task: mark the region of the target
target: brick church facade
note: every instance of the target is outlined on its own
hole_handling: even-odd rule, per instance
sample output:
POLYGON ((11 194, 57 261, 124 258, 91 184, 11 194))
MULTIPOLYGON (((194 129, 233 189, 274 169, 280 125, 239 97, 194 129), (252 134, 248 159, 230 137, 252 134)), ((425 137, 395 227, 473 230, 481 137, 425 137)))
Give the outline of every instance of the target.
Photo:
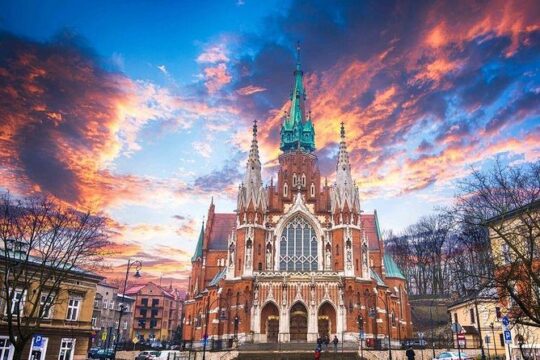
POLYGON ((314 341, 320 336, 337 336, 342 341, 357 341, 362 332, 365 346, 377 346, 390 341, 397 347, 400 340, 412 337, 411 313, 404 277, 390 256, 385 253, 376 213, 368 214, 361 211, 358 188, 352 178, 343 123, 336 167, 336 182, 332 184, 322 181, 315 152, 315 131, 311 117, 305 110, 305 94, 302 69, 297 61, 290 111, 283 119, 277 182, 270 180, 268 187, 263 185, 257 138, 257 125, 253 126, 253 138, 243 181, 238 190, 237 210, 233 213, 217 213, 212 201, 208 211, 207 221, 202 227, 192 262, 192 270, 184 310, 183 338, 198 343, 207 336, 209 340, 235 340, 241 342, 265 342, 314 341))

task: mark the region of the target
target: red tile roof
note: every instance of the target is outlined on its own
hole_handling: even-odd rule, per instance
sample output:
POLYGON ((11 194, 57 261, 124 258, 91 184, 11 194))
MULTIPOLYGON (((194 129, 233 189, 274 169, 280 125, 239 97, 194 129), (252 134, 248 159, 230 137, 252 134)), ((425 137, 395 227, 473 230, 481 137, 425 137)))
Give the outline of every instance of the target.
POLYGON ((215 213, 208 243, 208 250, 227 250, 228 238, 232 231, 236 226, 236 214, 232 213, 215 213))
POLYGON ((377 228, 375 217, 375 214, 361 214, 361 220, 368 242, 369 250, 380 250, 380 245, 377 228))

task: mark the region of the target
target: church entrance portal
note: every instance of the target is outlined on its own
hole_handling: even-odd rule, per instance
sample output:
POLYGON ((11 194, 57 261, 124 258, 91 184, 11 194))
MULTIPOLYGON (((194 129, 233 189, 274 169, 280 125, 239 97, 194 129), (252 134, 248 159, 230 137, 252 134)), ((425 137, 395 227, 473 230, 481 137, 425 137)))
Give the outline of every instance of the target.
POLYGON ((326 302, 319 308, 318 315, 318 332, 320 337, 328 336, 331 341, 332 337, 331 335, 336 333, 336 314, 335 310, 331 304, 326 302))
POLYGON ((261 314, 261 332, 267 334, 267 342, 274 343, 278 341, 279 327, 279 311, 275 304, 271 303, 267 303, 264 307, 261 314))
POLYGON ((307 328, 308 314, 306 309, 304 305, 300 303, 295 303, 291 309, 290 314, 290 341, 307 341, 307 328))

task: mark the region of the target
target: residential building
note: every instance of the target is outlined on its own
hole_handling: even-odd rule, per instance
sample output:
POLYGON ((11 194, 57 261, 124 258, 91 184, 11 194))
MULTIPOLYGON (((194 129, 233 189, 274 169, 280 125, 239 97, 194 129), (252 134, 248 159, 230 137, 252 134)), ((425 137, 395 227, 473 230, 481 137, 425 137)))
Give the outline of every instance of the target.
POLYGON ((344 125, 336 140, 339 144, 336 166, 336 182, 331 184, 321 177, 315 147, 315 128, 310 113, 306 111, 306 94, 301 66, 298 61, 294 74, 294 83, 289 110, 283 118, 277 181, 270 179, 268 186, 263 185, 257 137, 257 124, 253 125, 253 135, 243 181, 239 186, 236 213, 218 213, 212 200, 208 211, 207 222, 203 224, 192 260, 192 271, 186 300, 184 304, 185 320, 183 338, 199 344, 206 334, 214 341, 229 340, 263 342, 315 341, 317 337, 338 335, 338 339, 357 343, 359 331, 365 334, 365 346, 378 347, 389 342, 397 348, 401 340, 412 337, 412 323, 405 278, 391 256, 385 252, 376 212, 369 214, 361 210, 359 191, 353 179, 344 125))
POLYGON ((171 341, 177 328, 180 314, 180 300, 178 292, 171 287, 167 288, 162 287, 151 282, 141 285, 137 285, 127 289, 125 294, 135 299, 133 306, 133 319, 131 336, 136 337, 142 340, 171 341))
POLYGON ((118 287, 110 285, 105 282, 102 282, 97 285, 96 294, 96 298, 94 304, 94 311, 93 315, 95 320, 93 326, 96 332, 93 345, 102 348, 109 348, 114 345, 115 337, 118 322, 118 314, 116 306, 118 287))
POLYGON ((491 248, 495 264, 495 281, 498 285, 502 314, 509 318, 510 323, 508 329, 511 334, 511 341, 506 348, 506 356, 513 359, 525 357, 534 358, 540 358, 540 327, 526 325, 530 320, 517 303, 512 293, 537 317, 540 315, 540 287, 533 276, 537 279, 540 272, 540 199, 489 219, 486 223, 489 233, 491 248))
MULTIPOLYGON (((30 260, 26 266, 26 270, 31 276, 28 288, 15 291, 15 296, 20 303, 4 301, 0 304, 0 356, 1 360, 12 360, 15 349, 9 340, 8 320, 7 313, 19 311, 19 318, 29 320, 29 330, 34 333, 33 337, 26 345, 23 351, 22 358, 36 360, 67 360, 86 359, 88 350, 93 333, 92 326, 93 308, 97 284, 104 278, 93 273, 76 268, 67 272, 66 280, 60 282, 54 303, 48 306, 44 315, 38 318, 30 314, 32 306, 38 300, 31 296, 44 287, 56 288, 52 279, 47 279, 43 286, 39 286, 39 272, 41 264, 37 259, 35 268, 30 260)), ((12 278, 3 273, 5 259, 0 257, 0 272, 3 278, 12 278)), ((40 299, 40 306, 46 306, 48 299, 40 299)), ((0 290, 4 291, 4 284, 0 284, 0 290)))
POLYGON ((120 311, 120 305, 124 304, 124 309, 121 321, 119 342, 128 342, 133 339, 132 333, 133 325, 133 311, 135 302, 135 298, 132 296, 117 294, 116 300, 117 306, 117 310, 116 325, 117 323, 120 311))
MULTIPOLYGON (((503 356, 505 352, 505 345, 501 320, 502 314, 498 294, 496 289, 486 289, 473 295, 459 300, 451 304, 448 308, 449 315, 452 323, 456 323, 460 325, 465 339, 465 344, 459 347, 466 349, 477 349, 481 347, 480 337, 482 338, 486 356, 490 355, 490 358, 496 356, 503 356)), ((458 346, 458 340, 456 335, 454 334, 453 342, 456 349, 458 346)))

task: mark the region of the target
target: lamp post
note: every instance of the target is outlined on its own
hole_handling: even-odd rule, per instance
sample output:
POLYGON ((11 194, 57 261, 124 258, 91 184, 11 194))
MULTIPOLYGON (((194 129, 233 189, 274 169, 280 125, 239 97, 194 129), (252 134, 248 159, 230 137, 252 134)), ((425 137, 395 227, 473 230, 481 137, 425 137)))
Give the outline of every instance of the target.
MULTIPOLYGON (((388 340, 388 344, 389 360, 393 360, 392 354, 391 337, 391 329, 389 309, 388 295, 392 292, 388 289, 386 289, 384 298, 379 295, 377 288, 374 288, 374 294, 372 295, 374 299, 374 308, 369 312, 369 316, 375 318, 375 325, 374 329, 377 337, 378 330, 377 332, 378 325, 376 321, 377 317, 377 301, 378 299, 382 300, 385 306, 386 316, 387 320, 388 340)), ((377 338, 375 338, 375 347, 377 344, 377 338)))
MULTIPOLYGON (((142 262, 138 260, 131 261, 129 258, 128 261, 125 278, 123 290, 122 301, 125 301, 125 295, 130 269, 135 265, 135 271, 134 278, 141 278, 140 271, 142 267, 142 262)), ((116 354, 119 341, 120 337, 121 322, 123 314, 126 308, 122 302, 120 305, 119 317, 116 335, 116 338, 113 355, 113 359, 116 359, 116 354)))
POLYGON ((361 353, 361 358, 364 359, 363 354, 363 344, 364 330, 363 332, 364 326, 364 320, 362 316, 363 315, 358 315, 357 321, 358 325, 359 333, 360 349, 361 353))
POLYGON ((494 346, 493 344, 495 354, 495 358, 498 358, 497 350, 497 346, 495 338, 494 327, 494 323, 492 322, 491 321, 490 326, 492 334, 493 342, 494 346))

